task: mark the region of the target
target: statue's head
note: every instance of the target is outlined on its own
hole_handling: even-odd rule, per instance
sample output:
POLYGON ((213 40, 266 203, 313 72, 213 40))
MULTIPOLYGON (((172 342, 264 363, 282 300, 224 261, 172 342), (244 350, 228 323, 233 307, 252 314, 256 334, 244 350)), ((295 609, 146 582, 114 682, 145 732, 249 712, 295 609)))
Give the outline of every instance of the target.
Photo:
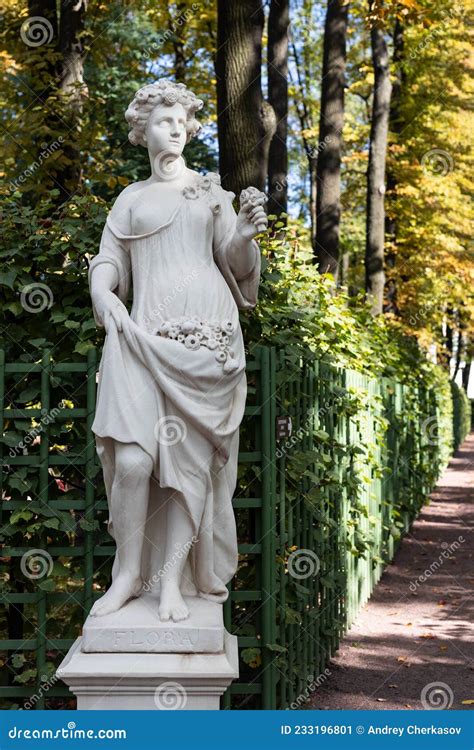
POLYGON ((129 139, 132 144, 144 146, 154 155, 164 151, 181 154, 186 143, 197 134, 201 127, 195 117, 195 113, 202 108, 203 102, 199 99, 182 83, 175 83, 166 79, 160 79, 155 83, 144 86, 136 93, 133 100, 125 112, 126 119, 130 126, 129 139))

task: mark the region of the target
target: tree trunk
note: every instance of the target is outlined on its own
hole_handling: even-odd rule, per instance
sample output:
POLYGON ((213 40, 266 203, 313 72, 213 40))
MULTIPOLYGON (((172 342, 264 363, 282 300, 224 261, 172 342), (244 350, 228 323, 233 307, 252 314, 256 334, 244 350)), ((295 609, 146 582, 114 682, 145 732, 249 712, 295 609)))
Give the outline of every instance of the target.
MULTIPOLYGON (((389 130, 396 135, 399 135, 403 127, 400 110, 401 95, 405 76, 402 67, 404 44, 404 32, 402 23, 397 19, 395 23, 393 35, 393 65, 395 76, 392 89, 389 119, 389 130)), ((387 253, 386 263, 387 269, 392 270, 395 266, 395 258, 394 247, 396 243, 396 223, 394 215, 390 213, 385 218, 385 232, 387 243, 392 246, 387 253)), ((386 295, 387 302, 384 310, 398 315, 397 293, 395 280, 391 277, 387 284, 386 295)), ((393 169, 389 166, 387 173, 387 196, 392 197, 396 193, 397 181, 393 169)))
POLYGON ((175 77, 177 82, 185 82, 186 78, 186 59, 184 49, 184 43, 182 37, 182 29, 186 22, 186 11, 187 7, 185 2, 182 1, 177 3, 175 13, 169 15, 169 29, 173 34, 174 62, 174 69, 175 77), (179 21, 178 29, 174 19, 175 15, 179 21))
POLYGON ((324 35, 320 122, 319 127, 319 146, 320 150, 317 161, 317 222, 315 244, 313 249, 314 261, 318 263, 320 273, 331 273, 337 281, 339 256, 340 217, 341 213, 340 194, 340 172, 342 145, 342 133, 344 117, 344 79, 346 59, 346 36, 348 17, 348 3, 344 0, 328 0, 324 35))
POLYGON ((61 0, 59 35, 59 49, 62 54, 58 68, 59 78, 59 90, 63 96, 64 107, 61 112, 61 122, 67 126, 62 147, 65 158, 64 164, 57 178, 60 185, 60 202, 66 201, 77 188, 81 178, 81 166, 80 153, 77 142, 77 134, 84 103, 84 99, 87 95, 87 88, 84 81, 84 48, 81 36, 84 29, 86 5, 86 0, 78 0, 74 3, 69 0, 61 0))
POLYGON ((471 368, 472 364, 472 359, 468 357, 466 359, 465 365, 462 371, 462 385, 466 392, 467 392, 469 384, 471 368))
POLYGON ((67 95, 67 107, 81 111, 83 102, 83 98, 86 92, 83 75, 84 69, 83 62, 84 50, 81 35, 84 28, 86 0, 78 0, 74 3, 69 0, 61 0, 60 28, 59 33, 59 50, 61 54, 61 61, 59 65, 60 82, 59 87, 62 92, 67 95))
POLYGON ((289 14, 289 0, 271 0, 268 27, 268 98, 276 117, 276 130, 270 143, 268 169, 269 196, 268 207, 268 214, 280 215, 287 212, 287 183, 288 163, 287 140, 288 96, 288 36, 289 14))
POLYGON ((220 170, 223 186, 239 195, 242 189, 252 185, 264 191, 267 174, 269 148, 276 124, 273 108, 263 99, 261 83, 262 39, 264 20, 264 12, 261 0, 240 0, 236 2, 218 0, 218 32, 216 62, 219 155, 220 170))
POLYGON ((366 229, 365 274, 367 296, 370 301, 373 315, 381 314, 383 309, 385 277, 384 268, 384 234, 385 230, 384 213, 385 171, 391 91, 388 51, 383 30, 375 23, 371 30, 371 41, 374 76, 374 83, 367 180, 367 206, 366 229))

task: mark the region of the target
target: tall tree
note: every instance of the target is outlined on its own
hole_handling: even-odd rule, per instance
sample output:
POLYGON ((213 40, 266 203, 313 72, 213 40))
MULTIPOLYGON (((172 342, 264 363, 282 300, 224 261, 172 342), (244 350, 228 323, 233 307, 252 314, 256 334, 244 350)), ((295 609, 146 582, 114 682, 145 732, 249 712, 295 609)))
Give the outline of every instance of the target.
POLYGON ((84 30, 85 14, 87 5, 86 0, 78 0, 74 3, 69 0, 61 0, 60 11, 59 42, 59 50, 61 54, 59 65, 59 73, 60 79, 59 86, 61 90, 68 98, 68 106, 78 110, 82 109, 83 97, 85 89, 84 82, 84 48, 82 36, 84 30))
POLYGON ((83 111, 84 99, 87 94, 87 88, 84 81, 84 50, 83 37, 87 0, 78 0, 74 3, 69 0, 61 0, 60 11, 59 38, 59 45, 60 57, 58 67, 59 80, 58 87, 62 97, 62 105, 59 115, 61 124, 64 124, 66 131, 63 144, 63 152, 66 158, 58 180, 61 194, 59 199, 64 200, 76 190, 80 182, 82 169, 77 133, 81 125, 81 116, 83 111))
POLYGON ((220 169, 224 186, 237 194, 250 184, 264 191, 267 176, 269 147, 276 125, 275 115, 272 106, 263 98, 261 81, 262 41, 264 22, 264 12, 261 0, 242 0, 238 2, 218 1, 218 27, 216 61, 219 153, 220 169))
MULTIPOLYGON (((370 37, 374 78, 372 109, 367 177, 367 201, 365 267, 366 291, 371 304, 372 314, 381 314, 383 309, 385 277, 384 266, 384 257, 385 211, 384 207, 385 185, 385 172, 391 91, 388 48, 384 36, 383 27, 376 20, 372 20, 370 37)), ((372 10, 373 2, 369 2, 369 10, 372 10)))
POLYGON ((287 185, 288 163, 287 138, 288 121, 288 37, 289 15, 289 0, 271 0, 268 25, 268 98, 276 117, 276 129, 270 144, 268 170, 269 196, 268 213, 278 215, 287 211, 287 185))
POLYGON ((315 150, 311 145, 307 136, 308 131, 312 130, 312 126, 310 109, 308 105, 306 93, 306 86, 307 82, 303 74, 299 54, 294 40, 292 46, 292 50, 296 71, 298 87, 294 100, 295 109, 299 119, 303 144, 308 163, 309 187, 309 194, 308 211, 310 220, 311 246, 314 247, 316 227, 316 167, 315 150))
MULTIPOLYGON (((404 44, 404 28, 403 23, 398 16, 395 20, 393 35, 393 67, 394 77, 391 96, 389 118, 389 130, 397 139, 403 128, 403 123, 401 113, 401 102, 403 85, 406 77, 403 68, 404 44)), ((385 265, 390 272, 393 268, 395 263, 396 223, 395 214, 393 211, 385 215, 385 236, 389 246, 385 265)), ((398 313, 395 278, 390 274, 387 282, 386 291, 386 312, 398 313)), ((387 172, 387 195, 393 198, 396 192, 397 182, 394 167, 389 165, 387 172)))
POLYGON ((342 133, 344 121, 344 86, 346 55, 346 37, 348 18, 348 2, 344 0, 328 0, 324 34, 320 121, 319 126, 319 143, 321 148, 317 161, 317 221, 314 254, 314 260, 318 263, 320 273, 331 273, 337 281, 338 275, 340 220, 341 213, 340 192, 340 173, 342 146, 342 133))

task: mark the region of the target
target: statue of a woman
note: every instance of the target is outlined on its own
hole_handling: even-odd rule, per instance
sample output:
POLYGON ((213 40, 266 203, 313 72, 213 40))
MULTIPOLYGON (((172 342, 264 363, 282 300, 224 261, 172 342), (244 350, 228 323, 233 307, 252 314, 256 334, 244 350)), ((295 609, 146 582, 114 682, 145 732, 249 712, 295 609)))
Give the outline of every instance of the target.
POLYGON ((109 529, 117 544, 110 589, 91 609, 94 617, 114 612, 143 591, 160 590, 159 614, 160 620, 184 620, 190 614, 182 594, 223 602, 227 596, 226 584, 237 570, 236 530, 231 500, 236 482, 239 428, 246 400, 245 356, 237 309, 251 309, 256 303, 260 269, 259 249, 253 237, 266 226, 262 194, 252 188, 243 192, 238 216, 231 203, 235 195, 221 188, 218 174, 201 175, 187 168, 181 154, 185 145, 200 129, 194 115, 203 103, 183 85, 162 79, 139 90, 126 113, 132 143, 148 148, 152 176, 125 188, 114 204, 104 229, 100 250, 90 265, 90 288, 96 320, 107 332, 100 369, 97 409, 93 428, 104 473, 109 509, 109 529), (133 305, 129 315, 125 304, 133 284, 133 305))

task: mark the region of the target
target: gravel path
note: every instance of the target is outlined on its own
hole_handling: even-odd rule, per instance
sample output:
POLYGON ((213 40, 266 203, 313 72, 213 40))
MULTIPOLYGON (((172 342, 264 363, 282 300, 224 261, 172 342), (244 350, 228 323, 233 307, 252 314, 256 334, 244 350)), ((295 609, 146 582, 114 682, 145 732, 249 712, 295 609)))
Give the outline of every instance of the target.
POLYGON ((474 629, 472 625, 472 593, 474 580, 473 557, 474 475, 474 432, 451 461, 432 496, 430 504, 426 506, 403 541, 392 563, 386 569, 369 602, 362 610, 328 666, 332 674, 311 697, 305 709, 421 709, 432 706, 444 707, 446 702, 454 709, 469 709, 474 707, 474 629), (438 688, 429 688, 430 683, 444 683, 438 688), (428 575, 424 582, 418 578, 426 571, 428 575), (425 688, 426 698, 422 704, 422 692, 425 688))

